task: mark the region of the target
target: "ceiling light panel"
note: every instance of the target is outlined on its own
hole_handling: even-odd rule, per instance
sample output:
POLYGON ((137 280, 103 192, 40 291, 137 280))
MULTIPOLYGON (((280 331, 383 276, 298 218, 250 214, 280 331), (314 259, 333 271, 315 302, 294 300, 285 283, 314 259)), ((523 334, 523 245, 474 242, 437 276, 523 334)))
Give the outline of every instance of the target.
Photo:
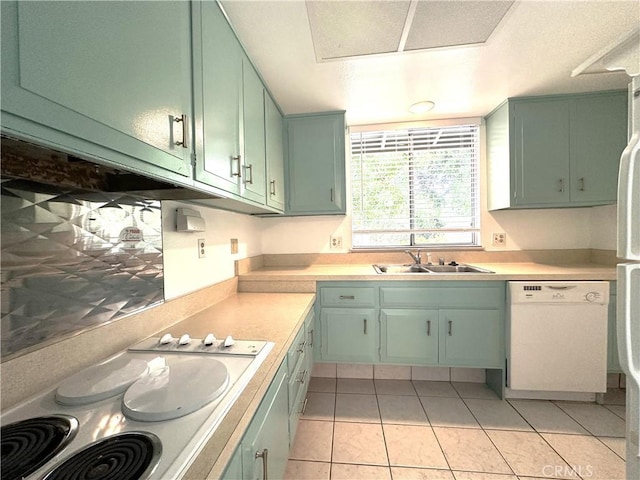
POLYGON ((404 50, 415 50, 482 43, 485 43, 513 3, 513 0, 495 1, 459 1, 455 0, 443 1, 432 0, 418 2, 411 29, 404 50))
POLYGON ((306 1, 306 4, 317 61, 347 57, 396 52, 400 41, 406 17, 411 1, 316 1, 306 1))

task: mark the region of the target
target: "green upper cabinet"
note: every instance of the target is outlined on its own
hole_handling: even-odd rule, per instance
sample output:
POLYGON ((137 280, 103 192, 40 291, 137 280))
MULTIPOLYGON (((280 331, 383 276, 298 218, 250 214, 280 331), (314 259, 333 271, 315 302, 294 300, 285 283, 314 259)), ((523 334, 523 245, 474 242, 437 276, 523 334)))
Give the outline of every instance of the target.
POLYGON ((345 159, 345 120, 344 111, 319 114, 286 116, 285 121, 288 150, 286 158, 287 176, 287 214, 300 215, 346 214, 345 159))
POLYGON ((266 203, 265 191, 266 187, 265 182, 266 159, 265 127, 264 88, 260 79, 246 56, 243 60, 243 133, 243 151, 241 179, 242 185, 241 195, 246 198, 262 204, 266 203))
POLYGON ((2 131, 6 134, 106 164, 163 178, 185 185, 191 184, 191 141, 189 133, 191 118, 191 46, 190 6, 188 2, 3 2, 1 6, 2 28, 2 131))
POLYGON ((265 128, 266 154, 267 205, 280 211, 284 211, 285 205, 284 166, 283 120, 282 116, 276 105, 268 93, 264 92, 265 128))
POLYGON ((242 158, 240 135, 242 109, 243 61, 243 51, 217 2, 192 2, 192 12, 194 69, 194 88, 196 157, 195 180, 233 194, 239 195, 241 190, 242 158))
POLYGON ((486 118, 488 158, 488 209, 564 207, 599 205, 615 203, 619 158, 627 142, 627 96, 625 90, 584 94, 510 99, 486 118))

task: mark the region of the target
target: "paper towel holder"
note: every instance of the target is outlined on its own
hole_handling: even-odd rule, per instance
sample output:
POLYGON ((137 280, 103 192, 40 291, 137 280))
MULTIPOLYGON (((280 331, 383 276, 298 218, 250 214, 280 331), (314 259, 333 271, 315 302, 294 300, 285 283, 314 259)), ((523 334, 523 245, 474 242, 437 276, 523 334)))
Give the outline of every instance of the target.
POLYGON ((179 232, 200 232, 205 231, 205 222, 201 215, 197 210, 186 208, 176 208, 176 230, 179 232))

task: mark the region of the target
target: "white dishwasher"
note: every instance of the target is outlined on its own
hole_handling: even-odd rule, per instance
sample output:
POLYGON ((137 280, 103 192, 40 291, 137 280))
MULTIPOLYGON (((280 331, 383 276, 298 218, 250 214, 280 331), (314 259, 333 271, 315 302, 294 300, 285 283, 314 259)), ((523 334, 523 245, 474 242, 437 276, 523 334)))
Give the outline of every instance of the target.
POLYGON ((512 390, 597 393, 606 391, 607 361, 607 334, 609 283, 592 281, 560 282, 515 282, 508 282, 507 359, 507 385, 512 390))

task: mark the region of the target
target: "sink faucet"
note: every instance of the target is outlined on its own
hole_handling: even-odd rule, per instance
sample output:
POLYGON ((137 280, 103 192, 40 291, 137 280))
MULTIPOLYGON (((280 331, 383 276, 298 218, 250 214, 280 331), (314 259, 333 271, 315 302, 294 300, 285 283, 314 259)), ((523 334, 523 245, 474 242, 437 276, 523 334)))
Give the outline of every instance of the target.
MULTIPOLYGON (((419 265, 419 263, 420 265, 422 260, 421 253, 422 255, 422 250, 416 250, 415 254, 409 250, 405 250, 405 253, 409 254, 413 260, 415 264, 419 265)), ((427 253, 427 265, 431 265, 432 264, 431 253, 427 253)))

